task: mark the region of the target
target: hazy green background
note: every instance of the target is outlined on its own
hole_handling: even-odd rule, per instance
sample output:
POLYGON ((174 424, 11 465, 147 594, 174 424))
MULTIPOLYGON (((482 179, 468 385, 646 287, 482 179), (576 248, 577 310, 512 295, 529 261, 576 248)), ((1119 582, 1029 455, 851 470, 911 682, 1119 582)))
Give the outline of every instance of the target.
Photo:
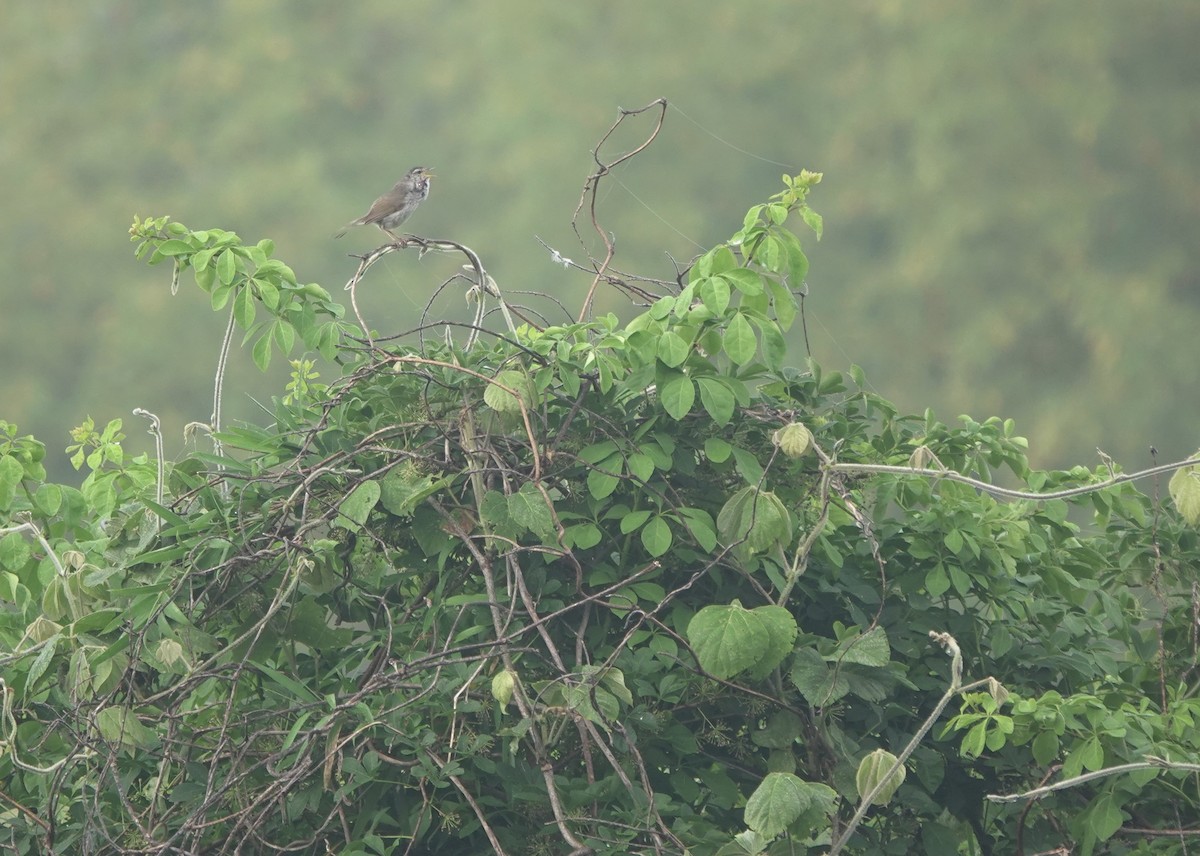
MULTIPOLYGON (((0 42, 0 416, 38 434, 57 455, 82 417, 125 417, 131 436, 142 435, 132 407, 158 411, 176 452, 184 422, 209 417, 211 376, 223 323, 192 283, 170 298, 168 270, 134 262, 126 232, 133 215, 170 214, 191 226, 234 228, 247 242, 270 236, 303 281, 319 281, 337 294, 352 268, 345 252, 376 245, 378 232, 360 229, 338 243, 329 237, 415 163, 437 168, 433 195, 409 225, 418 234, 453 237, 473 247, 508 289, 554 292, 575 309, 588 281, 551 264, 535 234, 575 259, 584 256, 568 227, 594 145, 617 111, 664 96, 677 106, 654 148, 618 171, 601 213, 619 243, 618 267, 657 275, 735 230, 746 208, 777 190, 782 164, 826 173, 811 203, 825 216, 826 238, 813 248, 809 318, 815 356, 830 368, 860 362, 878 391, 908 410, 1014 416, 1042 466, 1094 463, 1097 444, 1132 468, 1147 463, 1152 442, 1168 458, 1184 457, 1200 442, 1196 372, 1200 347, 1200 4, 1190 0, 958 2, 550 2, 458 0, 340 4, 275 0, 154 4, 110 2, 6 3, 0 42)), ((362 299, 372 325, 389 332, 409 325, 457 260, 406 254, 379 268, 362 299)), ((245 417, 279 384, 256 378, 244 353, 230 382, 230 410, 245 417)), ((456 291, 434 303, 437 317, 464 312, 456 291)), ((616 295, 604 294, 602 308, 623 307, 616 295)))

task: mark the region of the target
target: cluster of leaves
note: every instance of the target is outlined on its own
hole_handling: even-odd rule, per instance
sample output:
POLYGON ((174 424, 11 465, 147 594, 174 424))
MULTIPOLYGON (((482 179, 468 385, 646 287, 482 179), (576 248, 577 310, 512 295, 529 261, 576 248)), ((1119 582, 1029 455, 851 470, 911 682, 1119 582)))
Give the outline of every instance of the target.
POLYGON ((928 854, 1052 849, 1077 840, 1081 851, 1168 853, 1178 844, 1131 830, 1178 828, 1200 814, 1197 776, 1170 769, 1097 780, 1026 806, 989 805, 983 797, 1028 789, 1061 764, 1065 775, 1155 756, 1198 760, 1194 586, 1200 555, 1193 528, 1125 483, 1067 499, 1000 503, 975 487, 893 470, 925 460, 988 483, 1001 475, 1037 490, 1100 481, 1107 472, 1031 472, 1011 422, 903 417, 860 377, 787 364, 784 332, 795 321, 807 260, 789 219, 821 228, 806 199, 820 175, 804 173, 748 215, 740 233, 695 261, 686 283, 623 326, 613 317, 491 336, 472 347, 357 347, 323 289, 300 285, 264 244, 248 248, 229 233, 149 220, 134 227, 151 261, 171 257, 258 339, 254 358, 300 339, 346 366, 327 386, 301 360, 269 426, 244 425, 218 433, 227 455, 191 455, 169 469, 160 503, 150 463, 121 456, 118 424, 75 437, 90 472, 82 490, 45 483, 42 445, 6 424, 0 440, 0 645, 4 646, 0 717, 0 814, 15 852, 230 853, 695 853, 906 853, 917 840, 928 854), (928 643, 930 632, 952 634, 969 675, 998 677, 896 766, 896 760, 950 684, 947 657, 928 643), (1095 511, 1085 530, 1070 503, 1095 511), (848 464, 892 466, 881 473, 838 468, 848 464))

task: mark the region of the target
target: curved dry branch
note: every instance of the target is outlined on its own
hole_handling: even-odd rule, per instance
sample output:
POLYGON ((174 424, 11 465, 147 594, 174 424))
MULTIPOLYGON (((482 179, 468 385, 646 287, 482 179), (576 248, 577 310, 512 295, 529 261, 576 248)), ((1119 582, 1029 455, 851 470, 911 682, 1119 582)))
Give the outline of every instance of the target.
POLYGON ((597 196, 601 181, 617 165, 639 154, 651 145, 657 137, 664 123, 667 106, 667 99, 659 98, 642 107, 631 110, 619 109, 619 117, 602 137, 592 153, 597 169, 587 178, 578 204, 572 217, 572 227, 581 243, 586 246, 578 227, 578 217, 584 206, 588 205, 592 227, 604 243, 605 257, 599 262, 592 258, 594 277, 578 317, 580 323, 588 317, 597 287, 604 279, 615 253, 615 244, 611 236, 599 223, 597 212, 597 196), (630 117, 639 115, 656 108, 659 112, 653 128, 645 140, 635 148, 607 162, 601 159, 600 152, 605 143, 623 122, 630 117))

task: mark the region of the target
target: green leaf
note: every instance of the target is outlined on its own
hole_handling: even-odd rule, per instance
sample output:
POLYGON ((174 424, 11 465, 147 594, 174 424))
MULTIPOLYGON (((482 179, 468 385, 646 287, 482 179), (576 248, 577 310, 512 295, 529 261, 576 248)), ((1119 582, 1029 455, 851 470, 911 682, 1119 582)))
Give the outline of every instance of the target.
POLYGON ((10 571, 19 571, 28 561, 32 554, 29 544, 22 535, 16 532, 10 532, 0 539, 0 567, 10 571))
POLYGON ((1038 734, 1034 739, 1031 745, 1031 750, 1035 760, 1040 765, 1045 766, 1049 764, 1058 756, 1059 748, 1059 738, 1053 731, 1045 730, 1038 734))
POLYGON ((781 329, 786 330, 790 329, 797 315, 798 307, 796 298, 784 284, 772 279, 767 281, 769 288, 775 313, 775 317, 781 329))
POLYGON ((649 481, 653 475, 655 469, 655 465, 653 459, 649 455, 642 452, 636 452, 628 456, 625 463, 627 468, 631 475, 643 482, 649 481))
POLYGON ((802 648, 795 652, 789 676, 792 682, 811 705, 819 707, 824 707, 845 696, 849 691, 849 683, 843 669, 831 669, 816 650, 809 648, 802 648))
POLYGON ((295 328, 287 322, 281 319, 276 319, 271 324, 271 337, 285 355, 290 353, 294 346, 296 333, 295 328))
MULTIPOLYGON (((1168 486, 1170 494, 1181 516, 1189 525, 1195 527, 1200 525, 1200 465, 1192 465, 1178 469, 1170 480, 1168 486)), ((0 507, 4 507, 1 500, 0 507)))
POLYGON ((232 284, 236 271, 236 257, 233 251, 229 249, 224 249, 217 258, 216 267, 216 272, 219 280, 223 285, 228 286, 232 284))
POLYGON ((551 509, 548 505, 545 497, 533 483, 525 482, 517 492, 508 496, 508 512, 514 521, 540 536, 545 536, 554 531, 554 521, 551 509))
POLYGON ((45 516, 52 516, 57 514, 62 505, 63 497, 62 489, 58 485, 52 484, 41 484, 36 491, 34 498, 34 503, 45 516))
POLYGON ((600 543, 602 539, 602 530, 592 522, 570 526, 565 528, 564 538, 568 546, 584 550, 590 549, 600 543))
POLYGON ((890 648, 886 632, 883 628, 876 626, 862 635, 846 640, 839 645, 838 652, 826 659, 880 668, 884 667, 890 662, 890 648))
POLYGON ((249 288, 244 287, 237 289, 234 304, 234 317, 239 326, 247 331, 253 324, 256 313, 255 302, 249 288))
POLYGON ((21 481, 24 475, 24 468, 12 455, 4 455, 0 460, 0 510, 8 510, 12 504, 21 481))
POLYGON ((659 398, 668 415, 677 420, 683 419, 690 411, 695 401, 696 394, 694 385, 689 377, 683 374, 675 373, 659 386, 659 398))
POLYGON ((739 312, 733 316, 726 329, 722 340, 724 349, 732 361, 739 366, 749 363, 753 358, 757 349, 757 343, 752 327, 743 314, 739 312))
POLYGON ((943 565, 939 564, 926 574, 925 581, 925 587, 930 596, 935 597, 939 597, 947 592, 950 587, 950 580, 943 565))
POLYGON ((360 483, 343 499, 338 508, 339 513, 333 522, 333 526, 339 526, 356 533, 366 522, 370 513, 378 502, 381 495, 381 488, 379 482, 375 480, 369 480, 360 483))
POLYGON ((516 370, 503 370, 496 375, 493 383, 489 383, 484 391, 484 403, 498 413, 520 413, 523 403, 527 408, 532 400, 532 392, 529 379, 525 372, 516 370))
POLYGON ((700 391, 701 402, 706 411, 718 426, 723 426, 729 423, 733 416, 735 405, 735 400, 732 392, 719 380, 712 377, 702 376, 695 379, 700 391))
POLYGON ((803 220, 816 234, 819 240, 823 233, 823 219, 821 215, 806 206, 802 208, 801 215, 803 220))
POLYGON ((781 834, 809 808, 812 802, 807 783, 790 773, 773 772, 767 775, 748 799, 744 814, 745 823, 751 829, 768 838, 772 838, 781 834))
POLYGON ((666 365, 675 369, 685 361, 690 351, 690 344, 672 330, 668 330, 657 339, 657 358, 666 365))
POLYGON ((764 678, 781 663, 792 651, 799 629, 795 619, 785 607, 771 605, 764 605, 754 609, 753 613, 768 631, 770 638, 764 654, 754 668, 753 677, 764 678))
POLYGON ((764 291, 763 279, 761 275, 754 271, 744 268, 734 268, 724 272, 721 276, 728 281, 741 293, 748 296, 754 296, 761 295, 764 291))
POLYGON ((253 361, 260 371, 264 372, 268 369, 271 357, 271 336, 267 333, 259 337, 252 349, 252 357, 253 361))
POLYGON ((700 509, 684 507, 676 510, 686 527, 703 551, 710 552, 716 547, 717 539, 714 522, 708 513, 700 509))
POLYGON ((494 676, 491 683, 491 690, 493 697, 499 702, 501 709, 506 708, 511 700, 517 684, 517 677, 515 672, 510 669, 504 669, 494 676))
POLYGON ((111 742, 117 742, 133 748, 154 748, 160 743, 155 732, 141 723, 136 716, 124 708, 116 707, 108 707, 99 711, 95 716, 96 727, 102 737, 111 742))
POLYGON ((635 531, 644 525, 655 512, 648 509, 646 510, 632 511, 621 517, 619 527, 621 533, 626 534, 635 531))
POLYGON ((1121 826, 1124 822, 1125 816, 1114 794, 1110 792, 1106 792, 1099 795, 1088 808, 1087 813, 1088 827, 1095 836, 1097 840, 1104 841, 1110 838, 1121 826))
POLYGON ((687 636, 702 668, 718 678, 727 678, 752 667, 759 661, 770 641, 770 633, 761 620, 735 600, 730 606, 710 605, 700 610, 687 625, 687 636))
POLYGON ((252 284, 256 290, 259 298, 268 309, 275 311, 279 308, 280 298, 280 293, 278 288, 274 285, 263 280, 255 279, 252 284))
POLYGON ((906 777, 906 771, 903 765, 897 765, 897 757, 884 749, 876 749, 865 757, 860 763, 856 776, 856 785, 860 800, 864 799, 878 786, 883 783, 882 787, 871 800, 872 805, 887 805, 906 777))
POLYGON ((718 464, 722 463, 730 457, 733 448, 730 443, 720 438, 714 437, 710 437, 705 440, 704 449, 706 457, 712 462, 718 464))
MULTIPOLYGON (((31 664, 25 680, 24 693, 25 698, 29 698, 34 691, 38 681, 48 668, 55 654, 58 642, 63 637, 56 633, 47 639, 36 657, 31 664)), ((35 634, 29 633, 30 638, 36 638, 35 634)), ((37 620, 42 620, 41 615, 37 620)))
POLYGON ((397 517, 407 517, 411 515, 417 504, 450 484, 450 479, 434 479, 430 476, 404 467, 396 467, 389 471, 380 481, 380 502, 384 509, 397 517))
POLYGON ((793 422, 775 431, 772 437, 773 443, 789 458, 796 459, 805 455, 812 447, 814 440, 812 433, 803 423, 793 422))
POLYGON ((729 306, 731 295, 731 291, 729 281, 723 277, 718 276, 704 279, 700 282, 698 291, 701 302, 715 316, 723 316, 729 306))
POLYGON ((762 346, 764 361, 769 367, 776 371, 782 370, 787 351, 786 342, 777 324, 769 319, 756 320, 756 325, 759 329, 762 339, 762 346))
POLYGON ((160 244, 156 249, 158 253, 164 256, 172 257, 192 253, 196 248, 189 242, 176 239, 170 239, 160 244))
POLYGON ((641 540, 644 548, 653 558, 657 558, 665 554, 670 549, 672 542, 672 534, 668 523, 661 517, 655 517, 641 529, 641 540))
POLYGON ((586 480, 589 492, 593 498, 599 500, 604 499, 611 495, 620 482, 619 475, 623 470, 623 459, 619 453, 613 453, 611 456, 596 463, 593 469, 589 469, 586 480))

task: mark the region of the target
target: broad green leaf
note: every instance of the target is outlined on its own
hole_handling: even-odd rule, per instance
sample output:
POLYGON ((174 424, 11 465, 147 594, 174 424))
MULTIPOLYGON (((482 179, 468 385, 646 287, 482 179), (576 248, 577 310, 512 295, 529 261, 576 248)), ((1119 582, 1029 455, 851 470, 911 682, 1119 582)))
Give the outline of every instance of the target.
POLYGON ((806 206, 801 211, 802 218, 807 225, 814 231, 819 240, 823 233, 823 219, 821 215, 806 206))
POLYGON ((753 678, 764 678, 791 654, 799 629, 794 617, 788 610, 780 606, 764 605, 751 610, 768 631, 770 638, 764 654, 753 670, 753 678))
POLYGON ((268 332, 258 338, 252 349, 252 357, 253 361, 260 371, 265 372, 269 367, 271 356, 271 338, 268 332))
POLYGON ((190 243, 182 240, 174 239, 166 240, 155 249, 161 255, 171 257, 188 254, 193 252, 196 248, 190 243))
POLYGON ((825 707, 843 697, 849 692, 849 683, 844 669, 831 669, 818 652, 810 648, 801 648, 795 652, 789 676, 792 682, 811 705, 818 707, 825 707))
POLYGON ((846 640, 840 645, 836 653, 827 658, 832 661, 838 661, 880 668, 886 666, 890 660, 890 648, 885 629, 877 626, 859 636, 846 640))
POLYGON ((271 336, 280 349, 285 354, 289 354, 292 350, 294 346, 296 334, 295 328, 289 323, 281 319, 276 319, 271 324, 271 336))
POLYGON ((533 399, 528 376, 523 371, 513 370, 506 370, 498 373, 494 379, 495 383, 489 383, 484 391, 484 403, 495 411, 502 413, 520 413, 523 403, 527 408, 533 399))
POLYGON ((739 312, 733 315, 725 331, 722 341, 724 350, 735 364, 740 366, 749 363, 753 358, 757 349, 757 342, 752 327, 743 314, 739 312))
POLYGON ((622 534, 627 534, 640 528, 648 521, 655 511, 647 509, 630 512, 621 517, 619 527, 622 534))
POLYGON ((882 789, 872 798, 871 805, 887 805, 906 777, 906 771, 903 765, 897 765, 897 757, 883 749, 876 749, 865 757, 860 763, 856 776, 856 785, 860 800, 864 799, 878 786, 883 783, 882 789))
POLYGON ((0 456, 0 510, 6 510, 10 508, 15 497, 16 491, 24 475, 24 469, 18 461, 10 455, 0 456))
POLYGON ((710 437, 705 440, 704 447, 705 454, 708 459, 714 463, 720 464, 727 460, 730 456, 732 452, 732 446, 726 441, 720 438, 714 437, 710 437))
POLYGON ((1045 730, 1038 734, 1034 739, 1031 745, 1031 750, 1035 760, 1040 765, 1046 766, 1059 756, 1059 738, 1052 730, 1045 730))
POLYGON ((784 338, 776 322, 769 320, 756 320, 756 325, 759 329, 762 339, 762 349, 764 361, 772 370, 781 371, 787 354, 787 346, 784 338))
POLYGON ((641 452, 636 452, 628 456, 625 463, 628 470, 632 475, 643 482, 649 481, 653 475, 655 468, 654 460, 648 454, 641 452))
POLYGON ((501 710, 507 707, 516 689, 517 679, 516 673, 508 668, 497 673, 493 678, 491 684, 491 691, 494 698, 499 702, 501 710))
POLYGON ((278 310, 280 299, 279 289, 274 285, 268 282, 258 279, 253 279, 250 284, 257 292, 259 298, 267 308, 273 311, 278 310))
POLYGON ((704 306, 715 316, 719 317, 724 315, 730 303, 731 293, 729 281, 723 277, 718 276, 708 278, 699 283, 698 290, 699 296, 704 306))
POLYGON ((703 669, 720 679, 728 678, 754 666, 761 658, 770 641, 770 634, 761 619, 735 601, 728 606, 710 605, 703 608, 692 618, 687 627, 687 636, 703 669))
POLYGON ((676 368, 685 361, 690 351, 690 345, 677 333, 672 330, 668 330, 657 339, 657 358, 670 368, 676 368))
POLYGON ((659 398, 668 415, 677 420, 683 419, 690 411, 695 401, 696 393, 691 379, 687 375, 675 373, 659 386, 659 398))
POLYGON ((217 258, 216 267, 217 276, 222 285, 228 286, 232 284, 236 271, 236 257, 233 251, 227 248, 223 250, 217 258))
POLYGON ((593 498, 599 500, 604 499, 613 493, 620 481, 618 474, 623 471, 623 460, 620 454, 614 453, 607 458, 597 462, 593 468, 588 470, 586 481, 590 493, 593 498))
POLYGON ((95 721, 97 730, 104 739, 135 748, 153 748, 159 744, 158 736, 154 731, 141 723, 136 716, 124 708, 118 707, 106 707, 96 714, 95 721))
POLYGON ((380 503, 388 512, 399 517, 407 517, 411 515, 417 504, 448 485, 449 479, 434 479, 430 476, 414 469, 401 466, 388 471, 380 481, 380 503))
POLYGON ((339 513, 333 522, 333 526, 339 526, 356 533, 366 522, 370 513, 378 502, 381 495, 381 488, 379 482, 375 480, 369 480, 360 483, 345 497, 339 505, 339 513))
POLYGON ((791 518, 781 501, 772 493, 750 486, 737 491, 723 506, 717 518, 717 528, 726 546, 744 542, 751 552, 763 552, 777 545, 785 546, 792 540, 791 518))
POLYGON ((24 567, 32 554, 29 544, 21 534, 16 532, 11 532, 0 539, 0 567, 10 571, 17 571, 24 567))
POLYGON ((760 274, 746 268, 733 268, 721 274, 723 278, 729 281, 731 285, 744 295, 753 296, 762 294, 764 290, 763 280, 760 274))
POLYGON ((41 484, 36 491, 34 498, 35 504, 44 515, 51 516, 57 514, 62 505, 63 499, 62 489, 56 484, 41 484))
POLYGON ((698 545, 706 552, 710 552, 716 547, 717 539, 714 522, 708 513, 700 509, 684 507, 676 510, 685 526, 695 539, 698 545))
MULTIPOLYGON (((45 643, 31 663, 25 680, 24 693, 25 698, 29 698, 34 692, 38 681, 48 668, 56 652, 57 645, 62 636, 57 632, 43 640, 38 639, 39 633, 29 632, 27 636, 35 641, 41 641, 45 643)), ((47 627, 54 622, 47 622, 40 616, 34 622, 44 621, 47 627)))
POLYGON ((256 313, 255 301, 248 287, 243 287, 236 290, 236 294, 234 302, 234 316, 237 323, 242 329, 247 330, 253 325, 256 313))
POLYGON ((1121 827, 1125 820, 1125 815, 1122 811, 1115 794, 1111 792, 1104 792, 1097 797, 1089 807, 1087 813, 1088 827, 1099 841, 1108 840, 1121 827))
POLYGON ((533 483, 525 482, 517 492, 508 496, 509 513, 514 521, 541 537, 554 531, 554 521, 551 509, 547 504, 546 498, 533 483))
POLYGON ((813 442, 813 435, 803 423, 793 422, 773 432, 772 442, 788 457, 794 459, 800 458, 811 449, 813 442))
POLYGON ((803 719, 795 713, 785 710, 780 710, 771 714, 767 719, 763 727, 751 732, 751 741, 756 745, 773 749, 786 749, 796 744, 797 740, 802 740, 805 733, 805 724, 803 719))
POLYGON ((785 284, 771 279, 768 284, 776 319, 781 329, 786 331, 792 327, 797 313, 797 300, 785 284))
POLYGON ((947 592, 950 587, 950 580, 943 565, 938 564, 926 574, 925 581, 925 588, 932 597, 939 597, 947 592))
POLYGON ((747 826, 765 837, 772 838, 781 834, 810 807, 812 799, 805 782, 793 774, 776 772, 767 775, 747 800, 744 817, 747 826))
POLYGON ((1192 465, 1178 469, 1169 481, 1169 492, 1182 518, 1192 527, 1200 526, 1200 465, 1192 465))
POLYGON ((733 393, 719 380, 711 377, 701 376, 696 379, 702 404, 715 423, 719 426, 723 426, 729 423, 733 416, 735 404, 733 393))
POLYGON ((665 554, 670 549, 672 542, 672 534, 668 523, 661 517, 655 517, 644 526, 641 531, 641 539, 643 546, 652 557, 657 558, 665 554))

